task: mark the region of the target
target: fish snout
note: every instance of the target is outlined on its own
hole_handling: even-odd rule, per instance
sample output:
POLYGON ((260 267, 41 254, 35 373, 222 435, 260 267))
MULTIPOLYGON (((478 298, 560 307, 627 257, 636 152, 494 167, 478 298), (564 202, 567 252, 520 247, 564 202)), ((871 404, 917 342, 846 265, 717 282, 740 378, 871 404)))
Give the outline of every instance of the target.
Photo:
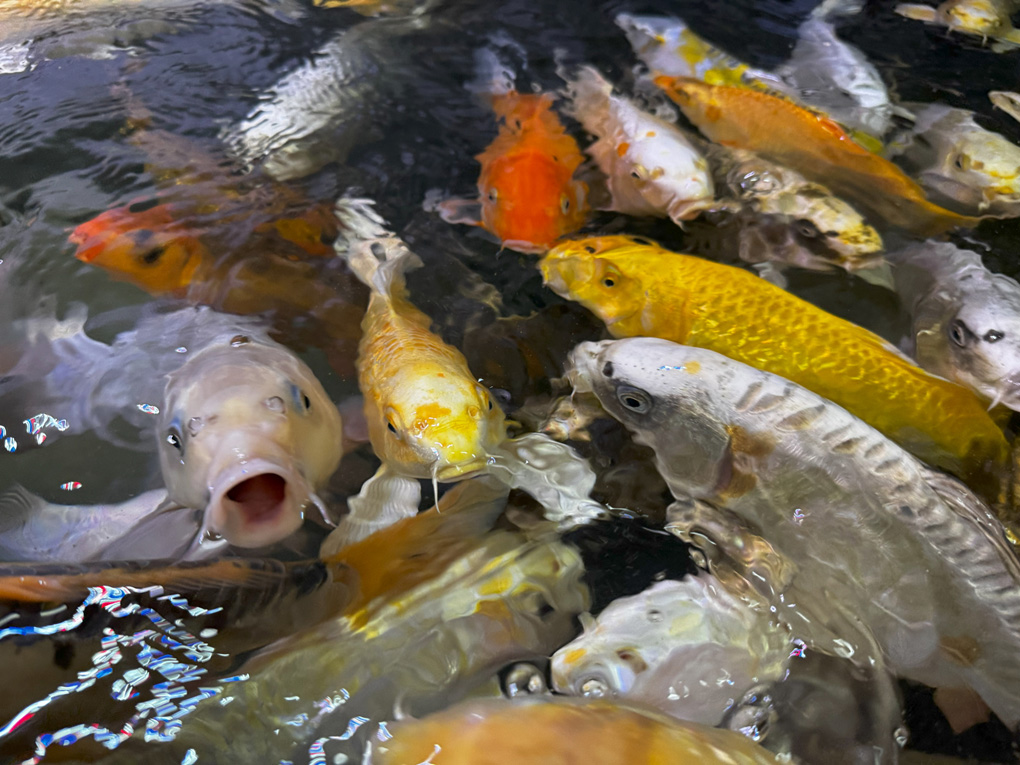
POLYGON ((276 455, 271 458, 257 457, 237 460, 212 473, 210 477, 210 496, 206 511, 207 524, 211 530, 225 538, 230 544, 240 547, 261 547, 281 541, 298 529, 303 522, 305 506, 313 500, 313 489, 299 469, 287 458, 276 455))
POLYGON ((440 426, 433 425, 422 436, 423 443, 434 456, 433 467, 435 477, 440 480, 460 479, 479 471, 487 465, 489 460, 489 451, 485 445, 487 431, 484 424, 468 416, 451 419, 440 426))

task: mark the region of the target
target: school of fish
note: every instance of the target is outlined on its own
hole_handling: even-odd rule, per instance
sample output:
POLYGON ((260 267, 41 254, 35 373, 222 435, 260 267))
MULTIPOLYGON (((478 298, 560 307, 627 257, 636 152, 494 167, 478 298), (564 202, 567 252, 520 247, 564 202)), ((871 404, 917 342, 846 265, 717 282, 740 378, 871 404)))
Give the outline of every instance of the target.
MULTIPOLYGON (((878 11, 853 0, 825 0, 789 27, 783 61, 760 67, 711 37, 704 10, 682 18, 614 6, 583 18, 625 54, 611 66, 585 46, 555 47, 520 35, 514 12, 435 0, 289 0, 283 3, 159 0, 142 13, 122 0, 0 4, 0 89, 80 58, 118 71, 93 97, 116 106, 109 161, 91 181, 102 194, 56 196, 64 241, 63 270, 87 287, 56 295, 0 247, 0 661, 10 685, 0 704, 0 762, 200 763, 230 761, 332 763, 912 763, 937 750, 987 762, 1020 754, 1020 286, 995 237, 1020 213, 1020 146, 1007 119, 995 128, 991 106, 1020 121, 1020 94, 993 89, 985 114, 947 97, 901 99, 892 74, 844 37, 878 11), (298 61, 278 57, 256 86, 233 87, 244 103, 196 130, 135 83, 166 39, 201 28, 204 12, 311 32, 298 61), (431 120, 447 153, 426 159, 436 178, 414 175, 431 120), (110 486, 52 469, 56 465, 112 464, 110 486), (108 177, 122 171, 131 179, 112 193, 108 177), (437 73, 454 46, 456 71, 437 73)), ((964 46, 972 56, 1009 56, 1020 44, 1012 0, 947 0, 938 7, 903 3, 880 11, 938 46, 964 46)), ((0 197, 0 244, 34 226, 29 195, 0 197)))

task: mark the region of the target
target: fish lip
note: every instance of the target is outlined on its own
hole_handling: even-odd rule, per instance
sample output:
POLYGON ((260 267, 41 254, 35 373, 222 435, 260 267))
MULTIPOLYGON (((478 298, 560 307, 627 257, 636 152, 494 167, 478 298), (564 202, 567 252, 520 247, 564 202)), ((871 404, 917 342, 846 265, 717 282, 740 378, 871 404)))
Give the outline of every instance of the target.
POLYGON ((483 473, 488 464, 488 459, 482 460, 476 459, 463 463, 449 464, 438 469, 435 473, 436 480, 444 482, 454 480, 462 480, 473 477, 483 473))
POLYGON ((240 547, 261 547, 281 541, 298 529, 303 521, 305 505, 312 500, 313 492, 303 474, 292 465, 263 458, 252 458, 233 465, 218 473, 215 483, 210 487, 210 497, 207 507, 207 522, 211 530, 221 535, 232 545, 240 547), (267 508, 257 501, 249 502, 230 495, 243 485, 257 478, 264 478, 269 482, 255 485, 259 492, 279 492, 281 497, 267 508), (273 477, 281 481, 282 485, 274 484, 273 477))

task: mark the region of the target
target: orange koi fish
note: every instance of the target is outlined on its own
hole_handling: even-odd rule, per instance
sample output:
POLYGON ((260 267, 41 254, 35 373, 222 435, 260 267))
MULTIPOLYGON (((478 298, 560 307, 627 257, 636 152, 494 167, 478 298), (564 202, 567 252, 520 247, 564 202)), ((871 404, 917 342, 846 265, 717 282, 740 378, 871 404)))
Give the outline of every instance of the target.
POLYGON ((813 181, 823 184, 876 218, 920 236, 933 236, 955 227, 974 227, 980 219, 954 213, 928 201, 921 187, 890 162, 860 146, 837 124, 828 118, 780 97, 742 87, 707 84, 694 78, 659 76, 654 80, 679 106, 684 115, 710 140, 725 146, 752 151, 771 161, 787 166, 813 181))
POLYGON ((551 106, 554 98, 548 94, 522 94, 511 91, 491 96, 492 107, 500 123, 499 135, 476 159, 482 166, 478 184, 479 200, 448 199, 440 205, 441 216, 449 222, 478 225, 497 236, 505 247, 524 253, 541 253, 563 236, 579 229, 588 215, 587 184, 572 177, 584 159, 575 140, 567 133, 551 106))

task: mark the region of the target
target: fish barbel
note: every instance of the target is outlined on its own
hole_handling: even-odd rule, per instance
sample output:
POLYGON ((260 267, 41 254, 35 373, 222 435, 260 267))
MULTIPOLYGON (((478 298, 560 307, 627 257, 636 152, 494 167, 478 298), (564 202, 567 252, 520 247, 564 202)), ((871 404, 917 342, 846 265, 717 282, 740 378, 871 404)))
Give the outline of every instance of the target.
POLYGON ((601 701, 554 699, 491 700, 473 701, 417 720, 394 724, 392 738, 375 745, 368 761, 375 765, 402 765, 435 761, 447 765, 492 765, 507 762, 591 763, 595 765, 615 765, 619 763, 678 765, 697 762, 706 765, 774 765, 779 760, 742 734, 674 720, 640 707, 601 701))
MULTIPOLYGON (((1020 565, 992 511, 956 480, 928 468, 843 408, 781 377, 745 365, 708 350, 646 337, 580 345, 571 356, 575 389, 593 391, 605 408, 656 454, 656 463, 675 497, 696 499, 729 510, 755 529, 794 566, 790 584, 832 609, 842 609, 876 638, 893 672, 937 688, 972 687, 1010 728, 1020 722, 1020 565)), ((800 599, 792 596, 783 610, 792 612, 800 599)), ((846 633, 842 637, 860 649, 860 639, 846 633)))
POLYGON ((891 142, 885 155, 893 158, 939 201, 963 213, 993 217, 1015 217, 1020 215, 1020 147, 999 134, 981 127, 974 119, 974 113, 968 110, 953 108, 940 104, 908 104, 915 114, 915 122, 904 139, 891 142))
POLYGON ((697 216, 701 211, 714 206, 714 191, 707 161, 678 127, 641 110, 626 97, 613 95, 613 87, 592 67, 582 67, 574 78, 566 80, 572 103, 571 113, 597 140, 587 149, 607 176, 613 210, 633 215, 667 216, 676 222, 697 216))
POLYGON ((919 364, 931 372, 969 388, 993 404, 1002 404, 1014 410, 1020 410, 1020 284, 1006 275, 992 273, 984 266, 979 253, 961 249, 950 243, 930 241, 911 244, 891 252, 888 259, 893 263, 896 289, 911 317, 911 349, 919 364))
POLYGON ((206 508, 203 529, 219 535, 234 546, 257 547, 271 544, 289 536, 302 524, 306 507, 314 504, 325 514, 324 506, 316 494, 335 471, 342 455, 342 432, 339 412, 309 368, 289 350, 265 340, 239 335, 196 352, 169 377, 158 423, 159 457, 170 500, 183 507, 206 508))
POLYGON ((545 281, 556 293, 579 302, 604 320, 614 337, 652 336, 706 348, 789 379, 845 407, 924 460, 960 475, 997 499, 1009 451, 1008 443, 980 400, 968 390, 925 372, 879 336, 826 312, 741 269, 667 251, 651 242, 618 235, 568 241, 554 248, 539 264, 545 281))
POLYGON ((740 87, 707 84, 691 78, 660 76, 654 80, 680 107, 685 116, 709 139, 728 147, 750 150, 772 161, 787 166, 849 200, 876 219, 919 235, 930 236, 957 227, 974 227, 978 219, 957 214, 931 203, 918 185, 893 164, 861 147, 835 122, 781 97, 740 87))

